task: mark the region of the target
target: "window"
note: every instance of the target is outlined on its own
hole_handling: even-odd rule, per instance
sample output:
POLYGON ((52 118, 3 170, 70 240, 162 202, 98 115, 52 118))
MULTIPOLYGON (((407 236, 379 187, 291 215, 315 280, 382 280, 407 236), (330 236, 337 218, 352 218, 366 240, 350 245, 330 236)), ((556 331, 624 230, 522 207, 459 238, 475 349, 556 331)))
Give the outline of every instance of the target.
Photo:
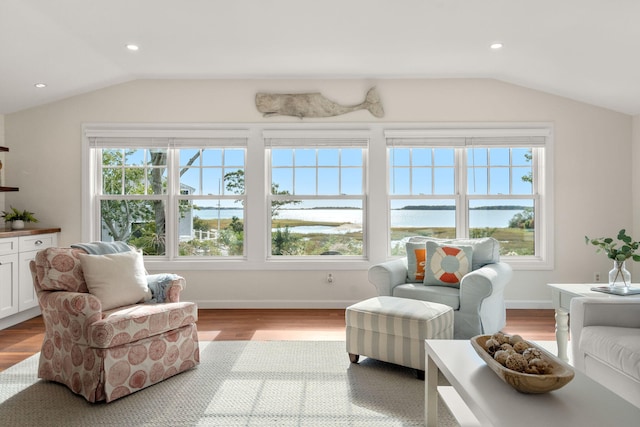
POLYGON ((365 167, 367 140, 360 138, 345 138, 326 136, 320 139, 315 132, 307 136, 283 137, 265 137, 269 149, 270 177, 271 187, 269 192, 271 248, 269 257, 333 256, 338 255, 365 257, 364 237, 366 228, 365 167))
POLYGON ((245 193, 244 188, 245 148, 221 147, 206 148, 182 147, 177 149, 179 182, 178 211, 178 256, 244 256, 244 243, 245 193))
POLYGON ((397 255, 404 254, 404 242, 407 237, 418 235, 430 235, 435 237, 450 238, 456 237, 456 206, 457 200, 455 180, 456 165, 454 148, 416 147, 394 147, 389 148, 390 208, 389 215, 392 246, 392 254, 397 255))
POLYGON ((121 240, 142 249, 145 255, 173 259, 193 257, 244 257, 244 228, 245 208, 244 177, 246 150, 246 138, 162 138, 94 136, 90 138, 90 156, 94 170, 91 195, 92 228, 92 238, 106 241, 121 240))
POLYGON ((115 240, 129 242, 145 249, 145 254, 165 255, 165 219, 167 215, 167 147, 158 146, 148 148, 122 147, 96 148, 95 152, 101 171, 97 181, 100 189, 96 198, 100 220, 100 240, 115 240))
POLYGON ((543 230, 547 230, 542 167, 548 130, 493 130, 494 135, 486 136, 487 132, 460 129, 457 135, 441 136, 442 131, 386 131, 389 178, 389 235, 391 255, 404 255, 406 238, 419 235, 443 238, 492 236, 501 242, 501 255, 508 259, 542 259, 546 251, 543 230))
POLYGON ((147 261, 160 268, 175 267, 170 263, 181 262, 180 268, 202 270, 213 268, 231 269, 362 270, 375 263, 404 254, 404 243, 409 236, 424 235, 446 238, 491 236, 500 241, 504 259, 516 269, 547 269, 553 266, 552 126, 544 123, 528 126, 506 125, 502 128, 469 127, 464 124, 440 125, 392 123, 304 123, 243 124, 243 128, 232 128, 225 124, 91 124, 83 126, 83 241, 122 240, 143 249, 147 261))

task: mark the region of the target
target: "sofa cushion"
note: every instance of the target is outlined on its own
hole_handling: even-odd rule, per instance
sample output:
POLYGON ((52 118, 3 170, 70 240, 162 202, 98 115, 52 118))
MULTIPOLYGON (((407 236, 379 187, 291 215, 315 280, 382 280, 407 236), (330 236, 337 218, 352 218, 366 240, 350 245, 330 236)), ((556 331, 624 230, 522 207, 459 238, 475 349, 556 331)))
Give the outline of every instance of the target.
POLYGON ((409 242, 425 242, 429 241, 446 244, 452 244, 458 246, 470 246, 473 250, 473 257, 472 270, 475 270, 487 264, 492 264, 500 261, 500 245, 498 241, 492 237, 488 237, 473 239, 444 239, 420 236, 414 236, 409 239, 409 242))
POLYGON ((425 286, 424 284, 410 283, 399 285, 393 288, 393 296, 398 297, 425 301, 443 304, 448 306, 457 311, 460 307, 459 289, 452 287, 445 287, 425 286))
POLYGON ((103 318, 90 325, 87 329, 89 346, 100 348, 109 348, 173 330, 197 321, 197 305, 192 302, 181 302, 179 303, 149 304, 138 304, 119 308, 103 312, 103 318))
POLYGON ((152 298, 149 290, 142 255, 136 251, 127 252, 101 255, 91 255, 83 254, 79 255, 84 275, 89 292, 97 297, 101 302, 103 311, 114 308, 137 303, 152 298))
POLYGON ((407 281, 411 283, 423 283, 425 276, 426 252, 426 247, 425 243, 418 243, 406 242, 407 266, 407 281))
POLYGON ((88 290, 81 266, 79 255, 85 253, 82 249, 51 247, 37 252, 35 259, 36 273, 37 282, 43 290, 79 292, 88 292, 88 290))
POLYGON ((459 287, 463 277, 471 271, 473 249, 469 246, 459 246, 448 244, 444 244, 431 241, 427 241, 426 246, 427 258, 425 267, 424 282, 425 285, 448 286, 459 287))
POLYGON ((583 328, 580 338, 579 347, 587 354, 640 381, 640 329, 636 328, 615 327, 607 326, 588 326, 583 328))

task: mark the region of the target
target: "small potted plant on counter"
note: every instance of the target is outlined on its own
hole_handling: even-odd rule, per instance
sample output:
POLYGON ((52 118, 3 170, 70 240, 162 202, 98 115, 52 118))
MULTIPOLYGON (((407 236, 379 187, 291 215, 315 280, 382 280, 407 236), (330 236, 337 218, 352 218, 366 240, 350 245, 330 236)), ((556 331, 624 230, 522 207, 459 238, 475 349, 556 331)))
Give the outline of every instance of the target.
POLYGON ((34 213, 26 210, 21 211, 13 207, 12 206, 10 211, 3 211, 2 216, 5 222, 11 222, 11 229, 23 229, 25 224, 29 222, 37 223, 38 219, 35 218, 34 213))

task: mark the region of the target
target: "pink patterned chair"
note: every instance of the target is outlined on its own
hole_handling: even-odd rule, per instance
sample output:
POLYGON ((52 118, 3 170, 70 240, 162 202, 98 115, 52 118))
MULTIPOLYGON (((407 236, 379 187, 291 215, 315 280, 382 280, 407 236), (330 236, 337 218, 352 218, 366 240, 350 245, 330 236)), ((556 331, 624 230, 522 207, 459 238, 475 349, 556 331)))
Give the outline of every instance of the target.
POLYGON ((196 325, 197 317, 197 305, 191 302, 179 302, 179 294, 186 282, 179 276, 170 277, 171 281, 166 292, 166 302, 156 303, 137 303, 103 311, 101 300, 89 292, 80 260, 80 254, 86 254, 82 249, 62 248, 48 248, 38 253, 30 266, 46 329, 41 351, 38 373, 39 378, 62 383, 90 402, 111 401, 135 392, 195 366, 199 363, 199 348, 196 325))

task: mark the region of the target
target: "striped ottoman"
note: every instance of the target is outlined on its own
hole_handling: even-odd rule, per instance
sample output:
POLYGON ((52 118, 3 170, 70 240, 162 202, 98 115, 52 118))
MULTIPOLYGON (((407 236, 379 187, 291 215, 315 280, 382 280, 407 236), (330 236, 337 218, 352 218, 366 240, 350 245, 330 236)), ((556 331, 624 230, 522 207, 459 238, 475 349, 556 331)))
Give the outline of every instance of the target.
POLYGON ((425 362, 424 339, 453 339, 453 331, 454 315, 451 307, 437 303, 387 296, 379 296, 346 307, 346 348, 352 363, 357 363, 360 355, 416 369, 418 378, 424 379, 425 362))

